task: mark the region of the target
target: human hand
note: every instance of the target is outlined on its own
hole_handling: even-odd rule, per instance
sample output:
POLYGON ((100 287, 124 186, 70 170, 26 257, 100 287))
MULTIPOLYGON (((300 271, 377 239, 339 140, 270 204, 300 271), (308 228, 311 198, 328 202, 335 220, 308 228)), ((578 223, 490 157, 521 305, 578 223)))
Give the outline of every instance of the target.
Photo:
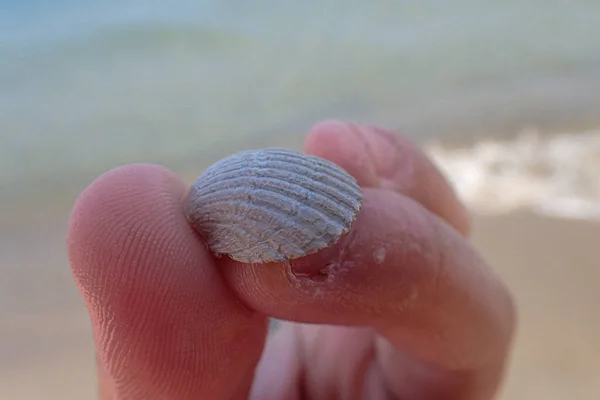
POLYGON ((100 177, 81 194, 74 207, 68 231, 68 251, 74 277, 89 310, 97 353, 100 397, 104 400, 175 400, 198 399, 222 400, 381 399, 438 399, 481 400, 492 399, 502 379, 515 325, 514 305, 508 291, 468 243, 468 215, 440 173, 420 150, 401 137, 375 127, 328 121, 313 127, 307 138, 304 152, 334 161, 355 177, 364 191, 364 205, 350 233, 332 247, 287 264, 247 265, 212 255, 186 221, 181 206, 188 187, 174 173, 155 165, 130 165, 113 170, 100 177), (281 327, 267 337, 268 317, 294 321, 281 323, 281 327))

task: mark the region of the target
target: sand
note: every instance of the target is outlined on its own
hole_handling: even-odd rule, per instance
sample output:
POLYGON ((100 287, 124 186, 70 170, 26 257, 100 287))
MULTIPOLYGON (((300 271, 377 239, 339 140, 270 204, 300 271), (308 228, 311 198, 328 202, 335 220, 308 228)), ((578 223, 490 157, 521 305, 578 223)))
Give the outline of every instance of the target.
MULTIPOLYGON (((600 316, 597 311, 600 300, 595 288, 600 279, 600 271, 597 253, 600 224, 547 218, 523 212, 499 216, 475 216, 474 221, 474 243, 494 268, 507 282, 516 296, 520 312, 520 324, 511 364, 501 399, 599 399, 600 393, 600 316)), ((18 215, 8 212, 3 213, 0 237, 0 269, 3 277, 0 283, 0 399, 53 400, 96 399, 93 350, 88 318, 71 278, 65 254, 64 239, 69 203, 64 202, 47 213, 39 211, 18 215)))
POLYGON ((598 310, 600 295, 596 288, 600 277, 600 265, 597 255, 598 239, 600 235, 600 224, 550 219, 523 213, 497 217, 476 218, 474 241, 482 253, 509 285, 516 297, 519 308, 520 325, 508 378, 506 382, 503 399, 600 399, 600 382, 597 378, 600 371, 600 317, 598 310))

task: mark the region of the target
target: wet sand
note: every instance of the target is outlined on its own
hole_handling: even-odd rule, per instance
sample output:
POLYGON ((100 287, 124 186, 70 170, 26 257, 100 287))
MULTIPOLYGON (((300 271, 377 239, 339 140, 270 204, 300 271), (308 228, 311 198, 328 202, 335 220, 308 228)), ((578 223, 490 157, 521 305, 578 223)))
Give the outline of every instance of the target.
MULTIPOLYGON (((520 325, 509 372, 501 399, 600 399, 600 340, 600 316, 597 311, 600 297, 595 287, 600 280, 600 271, 597 253, 600 224, 547 218, 523 212, 499 216, 475 216, 474 221, 474 243, 494 268, 507 282, 516 296, 520 312, 520 325)), ((3 278, 0 282, 0 398, 34 400, 69 399, 95 399, 95 386, 93 348, 88 319, 70 275, 64 249, 65 224, 69 207, 66 203, 52 211, 53 217, 29 214, 29 223, 1 233, 0 264, 3 278)), ((3 226, 8 228, 10 220, 28 221, 14 216, 3 220, 3 226)))
POLYGON ((597 290, 597 283, 600 278, 600 265, 597 255, 598 239, 600 235, 600 224, 561 220, 535 216, 527 213, 516 213, 504 216, 475 218, 474 241, 477 247, 508 284, 515 295, 519 308, 520 324, 511 364, 502 399, 600 399, 600 382, 597 378, 600 373, 600 317, 598 310, 600 294, 597 290))

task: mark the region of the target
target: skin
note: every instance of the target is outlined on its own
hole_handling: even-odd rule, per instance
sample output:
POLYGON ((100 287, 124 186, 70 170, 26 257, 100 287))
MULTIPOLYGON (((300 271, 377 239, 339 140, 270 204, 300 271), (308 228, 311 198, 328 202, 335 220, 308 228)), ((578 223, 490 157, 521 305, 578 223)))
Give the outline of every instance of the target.
POLYGON ((501 384, 515 326, 515 308, 509 291, 469 244, 469 216, 438 170, 419 149, 399 135, 371 126, 359 126, 337 121, 327 121, 314 126, 307 136, 304 152, 332 160, 353 175, 364 189, 364 206, 350 233, 335 245, 316 254, 283 264, 243 265, 226 257, 215 258, 185 220, 181 203, 189 187, 176 175, 161 166, 132 164, 108 172, 91 184, 78 198, 69 222, 68 251, 74 277, 89 311, 96 344, 100 399, 209 399, 312 400, 323 399, 439 399, 478 400, 493 399, 501 384), (267 335, 268 316, 288 320, 273 335, 267 335))

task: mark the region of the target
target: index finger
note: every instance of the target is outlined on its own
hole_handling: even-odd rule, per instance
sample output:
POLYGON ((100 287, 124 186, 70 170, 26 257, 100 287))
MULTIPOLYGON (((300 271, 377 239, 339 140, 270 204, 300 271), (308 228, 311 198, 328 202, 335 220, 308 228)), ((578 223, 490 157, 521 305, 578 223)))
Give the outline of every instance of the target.
POLYGON ((363 208, 350 233, 333 246, 318 253, 288 262, 259 265, 243 264, 224 257, 218 261, 236 294, 252 308, 279 319, 310 323, 375 327, 401 348, 410 349, 419 359, 453 369, 477 368, 499 358, 505 352, 511 336, 513 323, 512 304, 506 288, 467 241, 446 223, 412 200, 397 193, 380 189, 365 189, 363 208))
POLYGON ((383 131, 336 122, 325 122, 312 129, 306 144, 307 152, 336 162, 353 175, 364 188, 364 205, 351 233, 334 246, 315 255, 279 265, 243 266, 225 259, 220 263, 237 294, 254 308, 282 319, 312 323, 369 326, 374 327, 396 347, 381 353, 382 371, 394 386, 409 381, 410 387, 396 388, 396 393, 419 398, 436 398, 432 391, 449 396, 449 390, 456 397, 477 391, 477 398, 487 398, 499 381, 514 329, 514 310, 510 294, 464 237, 468 232, 468 220, 466 212, 448 184, 427 157, 406 140, 383 131), (406 354, 404 349, 415 358, 408 364, 406 354), (419 379, 415 379, 414 371, 420 371, 419 379), (415 383, 420 380, 416 393, 415 383))
POLYGON ((355 178, 361 187, 386 189, 401 193, 417 201, 424 207, 444 220, 465 236, 469 235, 470 225, 468 212, 456 196, 453 189, 438 169, 420 149, 403 136, 372 125, 359 125, 337 121, 325 121, 312 128, 305 142, 305 152, 332 161, 343 168, 355 178))

